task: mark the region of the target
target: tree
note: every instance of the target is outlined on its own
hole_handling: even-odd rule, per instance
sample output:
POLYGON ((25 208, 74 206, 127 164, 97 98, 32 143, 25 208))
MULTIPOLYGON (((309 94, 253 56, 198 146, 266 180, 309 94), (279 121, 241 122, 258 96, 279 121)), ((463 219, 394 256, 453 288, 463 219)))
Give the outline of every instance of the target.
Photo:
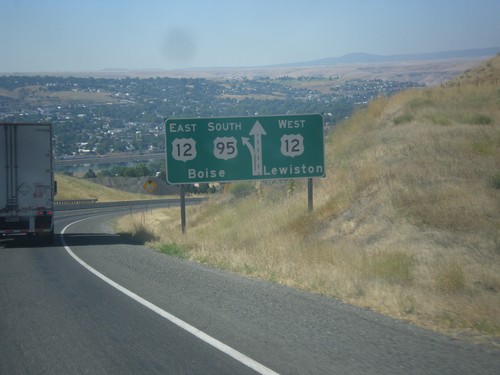
POLYGON ((87 172, 84 174, 83 178, 87 178, 85 179, 91 178, 95 178, 96 176, 95 172, 91 169, 89 168, 87 172))

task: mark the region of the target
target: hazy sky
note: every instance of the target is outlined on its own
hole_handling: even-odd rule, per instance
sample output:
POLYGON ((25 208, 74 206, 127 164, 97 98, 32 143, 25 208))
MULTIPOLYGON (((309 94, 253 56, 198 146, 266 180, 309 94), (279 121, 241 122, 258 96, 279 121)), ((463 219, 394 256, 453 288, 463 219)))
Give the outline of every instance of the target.
POLYGON ((500 46, 500 0, 0 0, 0 72, 74 71, 113 68, 137 69, 256 66, 306 61, 358 52, 381 54, 402 54, 493 47, 500 46))

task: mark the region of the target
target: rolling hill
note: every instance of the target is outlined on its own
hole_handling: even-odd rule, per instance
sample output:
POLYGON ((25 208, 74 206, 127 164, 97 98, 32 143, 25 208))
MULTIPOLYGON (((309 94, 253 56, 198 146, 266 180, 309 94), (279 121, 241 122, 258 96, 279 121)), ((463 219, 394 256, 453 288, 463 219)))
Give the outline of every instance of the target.
POLYGON ((337 57, 333 57, 304 62, 300 62, 292 64, 284 64, 287 66, 322 66, 327 65, 350 64, 383 63, 397 62, 414 61, 428 61, 446 59, 444 60, 457 59, 480 59, 491 58, 500 52, 500 47, 493 47, 491 48, 445 51, 429 53, 394 55, 382 55, 366 53, 352 53, 337 57))

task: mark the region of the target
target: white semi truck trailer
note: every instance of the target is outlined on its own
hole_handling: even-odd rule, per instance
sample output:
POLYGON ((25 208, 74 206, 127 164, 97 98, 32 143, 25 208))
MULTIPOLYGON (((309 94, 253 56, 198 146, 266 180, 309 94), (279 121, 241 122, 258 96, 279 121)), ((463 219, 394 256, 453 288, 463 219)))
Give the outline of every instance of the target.
POLYGON ((56 187, 53 174, 52 129, 50 123, 0 123, 0 236, 7 236, 26 235, 35 236, 45 243, 51 243, 54 237, 53 204, 56 187))

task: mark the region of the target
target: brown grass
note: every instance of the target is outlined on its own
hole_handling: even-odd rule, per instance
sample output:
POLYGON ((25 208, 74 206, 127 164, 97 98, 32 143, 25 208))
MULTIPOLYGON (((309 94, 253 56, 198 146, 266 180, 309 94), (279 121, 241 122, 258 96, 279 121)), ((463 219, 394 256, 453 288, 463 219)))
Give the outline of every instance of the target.
MULTIPOLYGON (((391 98, 380 98, 336 128, 327 139, 327 178, 315 182, 315 211, 309 214, 304 181, 297 182, 294 195, 287 194, 287 183, 264 184, 248 197, 239 198, 229 193, 213 199, 203 206, 189 207, 187 235, 180 234, 179 213, 175 210, 163 210, 145 217, 156 228, 157 246, 173 244, 185 257, 252 276, 331 296, 427 327, 452 334, 467 335, 499 343, 500 329, 500 192, 497 181, 500 170, 500 87, 461 83, 437 88, 406 91, 391 98)), ((496 66, 500 58, 496 58, 489 66, 496 66)))
POLYGON ((136 194, 114 189, 83 179, 71 177, 62 174, 58 174, 54 177, 58 184, 58 191, 55 197, 56 200, 89 199, 96 199, 100 202, 139 200, 158 199, 163 197, 141 194, 136 194))

